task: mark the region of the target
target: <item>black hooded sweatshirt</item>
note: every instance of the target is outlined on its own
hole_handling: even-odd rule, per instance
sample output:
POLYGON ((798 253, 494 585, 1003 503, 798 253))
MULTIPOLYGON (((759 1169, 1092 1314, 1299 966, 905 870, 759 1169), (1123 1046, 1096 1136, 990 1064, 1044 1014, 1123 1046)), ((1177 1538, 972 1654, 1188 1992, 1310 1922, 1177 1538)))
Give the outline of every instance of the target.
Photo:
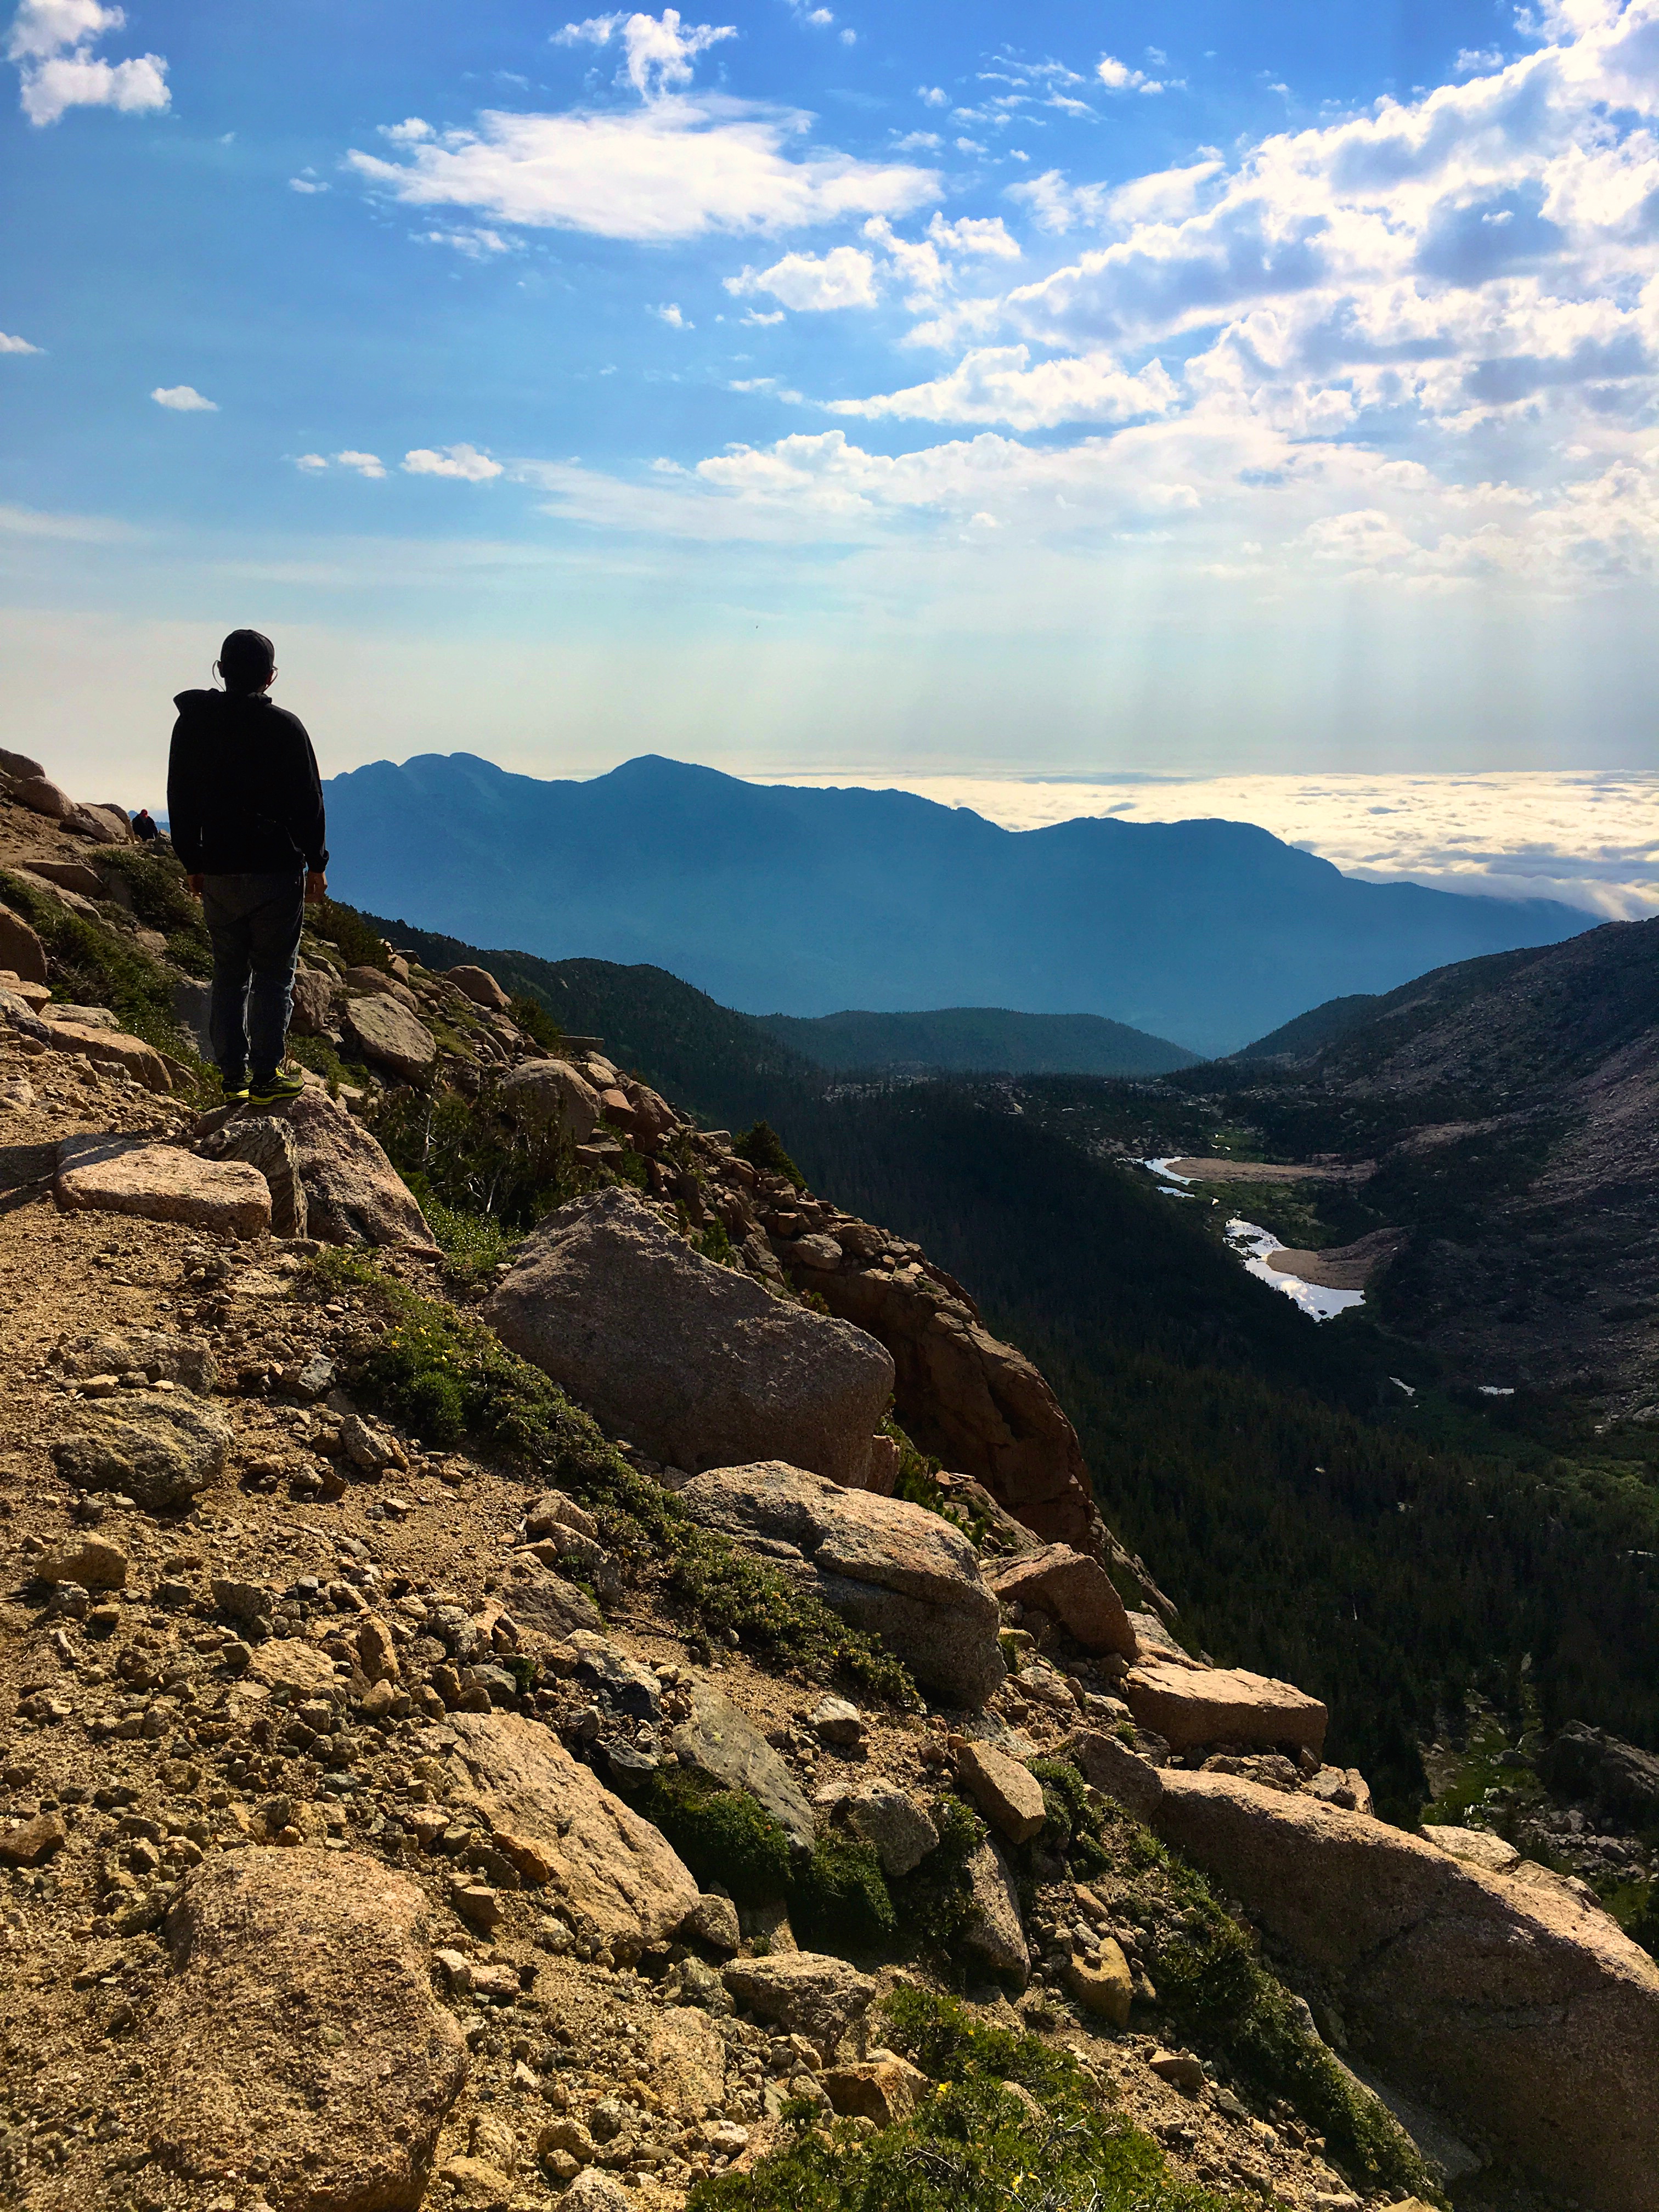
POLYGON ((272 703, 266 696, 197 689, 176 696, 178 718, 172 735, 167 791, 171 836, 176 855, 191 874, 275 873, 306 868, 320 873, 326 866, 325 809, 317 764, 307 733, 296 716, 272 703))

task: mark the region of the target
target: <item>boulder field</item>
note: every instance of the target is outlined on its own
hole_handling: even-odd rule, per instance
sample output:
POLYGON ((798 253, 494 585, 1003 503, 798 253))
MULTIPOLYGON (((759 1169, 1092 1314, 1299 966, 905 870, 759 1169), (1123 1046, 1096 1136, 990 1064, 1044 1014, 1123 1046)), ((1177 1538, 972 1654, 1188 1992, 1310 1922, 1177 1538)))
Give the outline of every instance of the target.
MULTIPOLYGON (((902 2130, 942 2089, 926 2036, 903 2046, 902 1999, 959 1990, 972 2020, 1076 2065, 1103 2112, 1145 2132, 1146 2171, 1228 2201, 1314 2212, 1418 2212, 1468 2179, 1487 2212, 1650 2212, 1659 2160, 1659 1972, 1586 1892, 1477 1826, 1408 1834, 1370 1816, 1364 1777, 1323 1759, 1343 1717, 1301 1689, 1185 1650, 1175 1609, 1095 1513, 1077 1440, 1046 1382, 916 1248, 757 1168, 583 1041, 538 1044, 488 970, 309 956, 298 996, 310 1035, 356 1046, 377 1073, 368 1095, 319 1082, 280 1112, 199 1112, 190 1069, 94 1006, 60 1004, 47 898, 161 963, 113 891, 122 824, 66 797, 36 763, 0 752, 0 867, 40 926, 0 905, 0 1534, 9 1575, 0 1597, 0 2182, 29 2212, 678 2211, 703 2178, 737 2193, 793 2124, 902 2130), (571 1147, 591 1187, 543 1221, 481 1297, 459 1289, 372 1126, 384 1090, 437 1066, 502 1093, 531 1138, 571 1147), (441 1340, 563 1394, 547 1440, 527 1449, 434 1420, 450 1403, 416 1355, 441 1340), (908 1433, 945 1463, 898 1497, 889 1400, 908 1433), (1222 1929, 1221 1971, 1194 1980, 1198 1939, 1222 1929), (383 1382, 391 1349, 419 1382, 401 1400, 383 1382)), ((1659 1791, 1651 1756, 1582 1727, 1559 1737, 1560 1778, 1593 1811, 1642 1820, 1659 1791)))

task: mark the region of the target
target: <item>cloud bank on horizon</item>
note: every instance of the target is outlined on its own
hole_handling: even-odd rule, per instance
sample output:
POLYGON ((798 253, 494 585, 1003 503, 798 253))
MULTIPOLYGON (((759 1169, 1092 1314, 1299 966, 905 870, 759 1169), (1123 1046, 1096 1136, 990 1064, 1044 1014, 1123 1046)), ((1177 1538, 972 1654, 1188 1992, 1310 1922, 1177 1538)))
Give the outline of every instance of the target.
MULTIPOLYGON (((988 46, 968 16, 926 8, 871 25, 795 0, 744 0, 730 22, 622 11, 550 23, 521 8, 389 54, 370 21, 337 31, 345 94, 319 82, 299 13, 231 0, 217 40, 180 1, 21 0, 5 46, 19 87, 5 155, 48 211, 0 306, 15 441, 0 497, 24 513, 117 521, 147 547, 31 586, 109 610, 124 585, 176 623, 226 569, 297 619, 453 635, 457 669, 501 628, 550 672, 593 629, 659 663, 665 710, 698 660, 737 738, 822 758, 821 722, 750 657, 787 635, 803 670, 883 653, 896 698, 926 663, 965 758, 989 744, 988 718, 1054 687, 1072 702, 1060 747, 1091 767, 1172 758, 1195 726, 1213 758, 1231 700, 1274 701, 1237 725, 1257 763, 1276 720, 1335 763, 1355 732, 1371 765, 1447 757, 1620 759, 1643 741, 1659 523, 1659 0, 1543 0, 1504 20, 1480 0, 1449 0, 1431 33, 1379 35, 1375 9, 1212 5, 1188 53, 1145 5, 1118 11, 1109 51, 1076 0, 1028 10, 1019 43, 988 46), (94 202, 146 281, 112 293, 80 220, 94 202), (1417 39, 1420 82, 1389 82, 1385 56, 1417 39), (502 563, 541 580, 490 595, 502 563), (963 639, 999 662, 964 670, 963 639)), ((848 737, 921 750, 913 702, 848 737)))

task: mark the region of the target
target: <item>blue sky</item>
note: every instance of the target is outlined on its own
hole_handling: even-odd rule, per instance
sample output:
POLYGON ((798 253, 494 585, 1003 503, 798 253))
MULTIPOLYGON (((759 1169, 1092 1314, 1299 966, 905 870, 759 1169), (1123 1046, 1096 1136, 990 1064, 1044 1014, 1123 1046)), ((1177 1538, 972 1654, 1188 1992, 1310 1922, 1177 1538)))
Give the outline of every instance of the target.
POLYGON ((1659 496, 1659 0, 1376 4, 811 8, 793 0, 588 18, 489 0, 470 5, 26 0, 11 21, 0 155, 10 221, 0 291, 0 644, 9 667, 8 738, 115 795, 150 796, 172 690, 201 680, 225 627, 266 628, 327 765, 463 748, 541 773, 584 773, 649 749, 753 772, 1060 773, 1631 768, 1650 765, 1659 496))

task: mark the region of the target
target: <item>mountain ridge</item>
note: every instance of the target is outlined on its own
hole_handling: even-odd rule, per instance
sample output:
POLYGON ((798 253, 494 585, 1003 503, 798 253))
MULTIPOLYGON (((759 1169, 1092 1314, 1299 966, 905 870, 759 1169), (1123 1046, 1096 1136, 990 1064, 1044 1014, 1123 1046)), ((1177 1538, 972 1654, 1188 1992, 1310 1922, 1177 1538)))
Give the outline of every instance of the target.
POLYGON ((1017 832, 910 793, 751 784, 715 770, 643 755, 587 781, 543 781, 463 754, 374 763, 331 780, 326 791, 345 896, 377 913, 407 908, 410 884, 422 886, 422 925, 474 944, 510 943, 545 958, 573 954, 671 968, 724 1005, 808 1018, 884 1000, 884 1012, 999 1005, 1032 1013, 1091 1012, 1206 1054, 1236 1049, 1324 1000, 1358 990, 1386 990, 1448 961, 1576 935, 1589 918, 1552 902, 1502 902, 1402 884, 1363 884, 1254 825, 1214 820, 1151 824, 1091 817, 1017 832))

